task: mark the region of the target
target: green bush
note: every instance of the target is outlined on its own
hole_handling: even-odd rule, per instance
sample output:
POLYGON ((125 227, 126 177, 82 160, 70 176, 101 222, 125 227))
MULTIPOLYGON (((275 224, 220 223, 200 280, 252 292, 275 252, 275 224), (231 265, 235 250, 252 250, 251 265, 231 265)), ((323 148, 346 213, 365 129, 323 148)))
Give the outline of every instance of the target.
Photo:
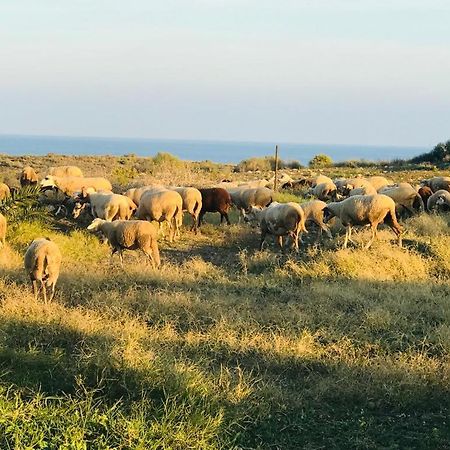
POLYGON ((316 155, 310 160, 309 165, 310 168, 321 168, 330 167, 333 165, 333 161, 331 157, 327 155, 323 154, 320 154, 316 155))
POLYGON ((254 157, 241 161, 237 166, 237 172, 258 171, 269 171, 274 169, 274 158, 267 156, 265 157, 254 157))
POLYGON ((426 162, 434 164, 441 164, 450 163, 450 139, 445 143, 440 143, 436 145, 432 151, 420 155, 411 159, 409 162, 417 164, 418 163, 422 163, 426 162))

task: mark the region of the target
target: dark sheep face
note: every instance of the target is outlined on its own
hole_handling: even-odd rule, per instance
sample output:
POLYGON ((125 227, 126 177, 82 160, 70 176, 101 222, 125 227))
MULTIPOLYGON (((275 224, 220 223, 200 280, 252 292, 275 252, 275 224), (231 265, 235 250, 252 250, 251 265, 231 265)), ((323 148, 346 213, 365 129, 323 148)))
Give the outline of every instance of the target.
POLYGON ((322 211, 323 211, 323 219, 324 223, 328 223, 334 216, 334 214, 328 207, 324 207, 322 211))

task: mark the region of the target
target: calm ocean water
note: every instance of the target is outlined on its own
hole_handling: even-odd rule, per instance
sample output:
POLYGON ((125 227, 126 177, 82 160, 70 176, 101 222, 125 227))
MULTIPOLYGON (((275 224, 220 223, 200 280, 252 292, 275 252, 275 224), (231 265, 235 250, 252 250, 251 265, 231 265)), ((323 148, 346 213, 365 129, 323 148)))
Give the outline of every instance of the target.
MULTIPOLYGON (((54 153, 70 155, 123 155, 133 153, 140 156, 151 156, 161 151, 169 152, 185 160, 208 160, 225 163, 236 163, 249 157, 270 155, 274 153, 275 143, 219 141, 172 140, 113 138, 33 136, 5 135, 0 135, 0 153, 12 155, 45 155, 49 153, 54 153)), ((380 160, 390 160, 398 158, 409 158, 431 149, 423 147, 403 147, 385 146, 314 144, 279 143, 280 158, 284 160, 297 160, 305 165, 315 154, 322 153, 330 155, 334 161, 340 161, 353 159, 380 160)))

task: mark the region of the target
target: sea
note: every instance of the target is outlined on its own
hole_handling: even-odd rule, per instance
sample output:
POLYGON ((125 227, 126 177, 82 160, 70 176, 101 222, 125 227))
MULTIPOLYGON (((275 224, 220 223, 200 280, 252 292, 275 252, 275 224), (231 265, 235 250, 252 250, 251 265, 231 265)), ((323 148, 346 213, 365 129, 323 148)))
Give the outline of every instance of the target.
POLYGON ((140 156, 152 156, 159 152, 168 152, 184 160, 199 161, 207 160, 222 163, 237 163, 246 158, 273 155, 277 144, 279 148, 279 157, 284 161, 298 161, 305 166, 314 155, 321 153, 327 154, 336 162, 354 160, 384 161, 398 159, 407 159, 432 149, 425 147, 380 146, 367 145, 317 144, 233 141, 184 140, 128 138, 86 137, 47 136, 0 135, 0 153, 14 156, 25 155, 46 155, 50 153, 69 155, 104 155, 119 156, 133 154, 140 156))

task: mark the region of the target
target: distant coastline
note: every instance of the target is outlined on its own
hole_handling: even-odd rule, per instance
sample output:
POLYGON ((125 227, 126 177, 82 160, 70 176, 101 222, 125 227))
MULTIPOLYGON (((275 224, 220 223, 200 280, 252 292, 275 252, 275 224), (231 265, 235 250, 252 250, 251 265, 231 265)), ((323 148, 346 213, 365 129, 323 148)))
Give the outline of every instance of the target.
MULTIPOLYGON (((264 142, 255 142, 159 139, 123 138, 53 136, 0 135, 0 153, 16 156, 23 155, 45 155, 52 153, 70 155, 104 155, 119 156, 127 154, 135 154, 139 156, 152 156, 159 152, 168 152, 182 159, 199 161, 208 160, 220 163, 237 163, 241 160, 256 156, 264 156, 273 154, 276 143, 264 142)), ((332 157, 334 161, 359 160, 381 161, 399 159, 408 159, 432 149, 427 147, 411 147, 360 145, 326 144, 308 144, 286 143, 279 142, 280 156, 283 160, 296 160, 303 164, 307 164, 312 157, 319 153, 324 153, 332 157)))

